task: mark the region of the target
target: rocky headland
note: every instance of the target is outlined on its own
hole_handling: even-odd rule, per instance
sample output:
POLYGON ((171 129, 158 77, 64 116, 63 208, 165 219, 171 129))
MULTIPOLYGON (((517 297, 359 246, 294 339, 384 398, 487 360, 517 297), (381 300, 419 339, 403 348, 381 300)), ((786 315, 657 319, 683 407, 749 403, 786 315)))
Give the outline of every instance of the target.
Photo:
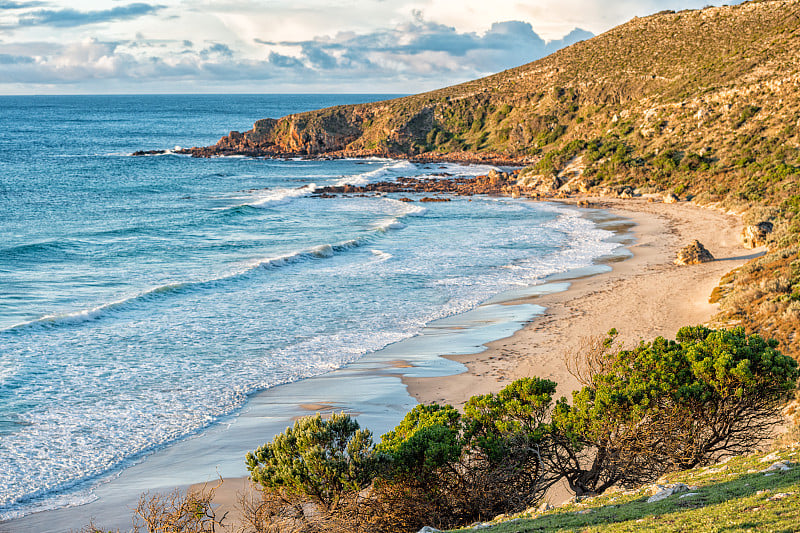
POLYGON ((653 201, 686 201, 743 215, 748 228, 742 238, 750 246, 768 246, 767 255, 726 276, 713 297, 720 305, 719 323, 744 325, 748 330, 777 338, 785 352, 800 356, 800 174, 800 0, 755 0, 739 5, 660 13, 632 20, 588 41, 580 42, 543 59, 478 80, 422 94, 374 103, 342 106, 257 121, 249 132, 231 132, 212 146, 181 150, 197 158, 236 155, 282 158, 391 157, 426 162, 477 162, 524 169, 469 179, 446 177, 321 190, 318 195, 399 192, 491 194, 539 198, 591 195, 627 198, 649 195, 653 201))

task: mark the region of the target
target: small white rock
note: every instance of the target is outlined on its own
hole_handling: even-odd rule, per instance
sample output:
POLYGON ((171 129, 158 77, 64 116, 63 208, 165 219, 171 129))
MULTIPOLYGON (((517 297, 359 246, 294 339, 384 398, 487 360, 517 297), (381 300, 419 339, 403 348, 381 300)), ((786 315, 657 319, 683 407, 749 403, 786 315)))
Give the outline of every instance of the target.
POLYGON ((785 472, 791 470, 792 466, 786 461, 779 461, 774 463, 770 466, 762 471, 763 473, 772 472, 785 472))
POLYGON ((659 485, 655 485, 661 490, 646 500, 648 503, 652 503, 660 501, 665 499, 674 494, 682 492, 686 492, 690 489, 688 486, 682 483, 675 483, 675 484, 663 486, 659 485))

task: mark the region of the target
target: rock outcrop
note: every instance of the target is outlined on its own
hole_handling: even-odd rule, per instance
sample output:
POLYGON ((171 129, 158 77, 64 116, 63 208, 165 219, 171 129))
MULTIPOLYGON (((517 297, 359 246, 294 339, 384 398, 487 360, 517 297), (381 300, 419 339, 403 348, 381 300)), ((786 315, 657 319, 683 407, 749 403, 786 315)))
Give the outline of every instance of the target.
POLYGON ((663 202, 669 204, 676 203, 680 201, 678 197, 673 193, 669 193, 665 194, 663 198, 663 202))
POLYGON ((524 190, 545 193, 556 193, 562 185, 562 181, 555 175, 537 174, 532 170, 524 169, 528 172, 522 172, 517 180, 516 185, 524 190))
POLYGON ((740 238, 744 247, 750 249, 766 245, 767 237, 773 230, 773 223, 764 221, 754 225, 746 226, 742 231, 740 238))
POLYGON ((691 244, 681 249, 678 253, 675 262, 676 265, 691 265, 714 261, 714 257, 698 240, 694 240, 691 244))

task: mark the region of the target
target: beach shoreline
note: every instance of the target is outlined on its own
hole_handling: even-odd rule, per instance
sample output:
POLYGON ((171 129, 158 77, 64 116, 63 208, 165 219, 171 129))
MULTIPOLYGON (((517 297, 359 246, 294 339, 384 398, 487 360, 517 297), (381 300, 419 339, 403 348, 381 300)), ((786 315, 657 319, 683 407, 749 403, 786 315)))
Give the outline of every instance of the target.
POLYGON ((629 345, 660 336, 672 339, 680 327, 708 323, 718 310, 718 305, 709 303, 709 296, 724 275, 763 253, 763 249, 745 250, 738 240, 742 225, 740 217, 686 202, 670 204, 639 199, 592 198, 592 206, 633 221, 634 244, 627 245, 633 257, 614 263, 609 272, 566 280, 570 285, 568 290, 535 296, 530 302, 546 307, 546 311, 510 337, 490 342, 482 353, 446 357, 467 366, 467 372, 447 377, 404 378, 410 394, 421 403, 438 402, 461 406, 473 395, 495 392, 505 384, 522 377, 536 376, 553 380, 558 384, 557 396, 568 396, 580 386, 563 364, 563 354, 578 347, 582 338, 603 335, 613 328, 618 330, 620 340, 629 345), (715 261, 696 265, 678 266, 673 263, 678 250, 695 239, 704 244, 715 257, 715 261))
MULTIPOLYGON (((633 257, 611 263, 609 271, 582 276, 580 271, 550 277, 548 284, 568 289, 554 292, 545 290, 531 296, 500 302, 504 307, 525 306, 528 316, 533 305, 544 312, 507 330, 510 335, 488 334, 491 339, 465 355, 446 347, 453 337, 443 337, 438 345, 430 339, 428 349, 439 352, 432 362, 414 364, 414 343, 382 350, 378 358, 369 356, 341 370, 259 394, 255 403, 294 405, 290 419, 270 420, 266 430, 264 411, 252 404, 232 423, 240 429, 228 434, 227 440, 238 438, 243 452, 250 450, 306 412, 310 406, 324 406, 326 410, 345 410, 359 415, 359 420, 378 435, 387 430, 414 404, 412 397, 421 403, 438 402, 461 406, 471 395, 495 392, 518 377, 537 375, 558 382, 558 395, 568 395, 577 385, 560 360, 564 349, 575 345, 582 336, 601 334, 615 326, 625 341, 648 340, 657 335, 672 336, 679 327, 708 321, 717 309, 706 301, 721 277, 760 252, 743 250, 738 243, 740 218, 685 203, 668 205, 637 200, 594 199, 594 208, 608 211, 617 221, 630 219, 635 240, 624 244, 633 257), (696 238, 703 242, 720 261, 686 267, 672 265, 676 250, 696 238), (361 398, 346 398, 352 391, 337 397, 343 374, 354 383, 367 379, 361 398), (363 414, 365 405, 379 406, 370 413, 363 414), (372 389, 383 389, 380 399, 372 389), (681 291, 683 298, 677 298, 674 291, 681 291), (241 437, 250 432, 246 441, 241 437)), ((103 515, 119 514, 120 501, 102 496, 98 504, 43 512, 0 524, 0 532, 47 531, 46 524, 64 524, 63 517, 71 517, 70 529, 77 529, 94 517, 98 525, 118 527, 120 522, 108 524, 103 515)), ((225 512, 237 503, 241 491, 248 486, 244 477, 225 475, 227 481, 215 490, 215 501, 225 512)), ((177 444, 170 452, 156 454, 162 463, 200 451, 206 435, 177 444)), ((142 491, 166 492, 166 487, 154 483, 148 486, 146 477, 138 482, 142 491)), ((151 473, 159 467, 151 464, 143 468, 151 473)), ((125 472, 120 477, 136 477, 136 472, 125 472)), ((230 513, 229 520, 236 521, 235 511, 230 513)), ((209 473, 196 474, 194 481, 209 473)), ((213 475, 206 475, 213 485, 213 475)))
MULTIPOLYGON (((619 330, 619 339, 628 345, 660 336, 672 338, 680 327, 710 322, 719 305, 709 303, 709 296, 724 275, 763 253, 762 249, 745 250, 738 240, 742 224, 740 217, 686 202, 675 204, 626 199, 592 198, 592 208, 605 210, 616 219, 631 221, 632 242, 623 242, 632 255, 622 260, 612 259, 606 262, 611 268, 604 272, 578 270, 549 277, 547 284, 569 284, 565 290, 541 291, 537 295, 505 302, 510 305, 532 304, 546 308, 510 336, 485 343, 485 349, 476 353, 439 356, 464 366, 465 372, 431 377, 402 376, 401 380, 411 396, 421 403, 450 404, 460 408, 471 396, 496 392, 517 378, 537 376, 553 380, 558 384, 557 396, 569 396, 580 386, 564 365, 563 354, 579 345, 582 337, 602 335, 612 328, 619 330), (701 240, 717 259, 713 262, 686 266, 673 264, 678 250, 695 239, 701 240)), ((254 490, 245 477, 226 481, 216 489, 214 502, 236 523, 237 505, 243 495, 254 495, 254 490)), ((559 503, 570 495, 565 486, 557 485, 545 496, 550 504, 559 503)), ((193 490, 201 490, 203 485, 194 485, 193 490)))

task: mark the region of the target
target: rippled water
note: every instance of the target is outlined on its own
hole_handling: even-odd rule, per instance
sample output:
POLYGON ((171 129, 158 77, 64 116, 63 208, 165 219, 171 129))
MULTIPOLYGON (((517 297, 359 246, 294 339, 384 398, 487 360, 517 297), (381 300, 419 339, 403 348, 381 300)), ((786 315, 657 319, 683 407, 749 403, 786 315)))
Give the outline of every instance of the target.
POLYGON ((244 158, 198 159, 174 155, 130 158, 132 150, 211 144, 231 127, 246 130, 255 119, 333 104, 378 99, 374 96, 272 96, 0 97, 0 172, 0 518, 14 517, 47 500, 64 506, 72 489, 129 463, 131 459, 195 432, 241 406, 251 392, 325 372, 416 333, 429 321, 469 310, 502 290, 536 284, 549 274, 587 265, 615 247, 605 231, 562 207, 501 198, 474 197, 433 204, 403 203, 392 197, 320 199, 308 196, 319 186, 448 173, 467 176, 486 173, 491 167, 417 164, 394 160, 273 161, 244 158))

